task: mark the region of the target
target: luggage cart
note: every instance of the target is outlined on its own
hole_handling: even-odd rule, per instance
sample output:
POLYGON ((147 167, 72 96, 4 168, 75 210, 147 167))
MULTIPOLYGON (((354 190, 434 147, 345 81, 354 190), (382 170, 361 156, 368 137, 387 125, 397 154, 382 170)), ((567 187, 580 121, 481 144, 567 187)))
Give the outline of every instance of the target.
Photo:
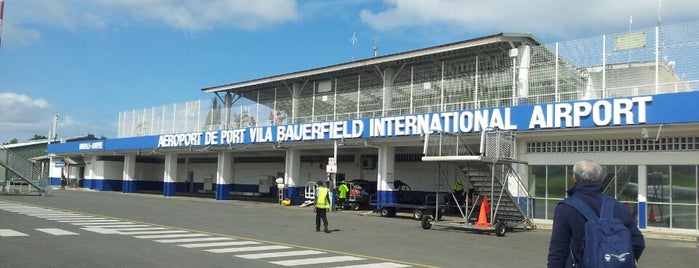
POLYGON ((455 164, 461 168, 477 194, 470 211, 467 204, 462 211, 461 205, 456 205, 464 221, 440 221, 429 214, 422 217, 421 223, 422 229, 429 229, 434 226, 478 232, 494 233, 497 237, 505 236, 506 232, 515 228, 521 228, 525 230, 536 229, 531 219, 532 198, 512 166, 516 164, 526 164, 525 162, 517 161, 513 158, 514 144, 514 133, 497 129, 488 129, 481 133, 479 153, 475 153, 468 146, 469 142, 473 143, 460 134, 439 132, 434 135, 425 135, 423 161, 437 161, 440 165, 440 173, 439 180, 448 181, 441 168, 441 164, 455 164), (523 204, 528 210, 522 209, 523 204), (474 217, 477 209, 478 216, 474 217))
POLYGON ((304 188, 304 197, 305 201, 299 206, 301 207, 305 207, 313 205, 315 201, 315 192, 318 186, 316 182, 311 181, 307 183, 306 184, 304 188))

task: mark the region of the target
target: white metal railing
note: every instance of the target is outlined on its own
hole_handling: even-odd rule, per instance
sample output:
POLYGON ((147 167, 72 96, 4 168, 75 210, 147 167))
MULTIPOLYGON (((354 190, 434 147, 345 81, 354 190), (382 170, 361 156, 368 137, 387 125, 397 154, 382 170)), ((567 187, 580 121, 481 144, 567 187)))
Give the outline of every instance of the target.
POLYGON ((452 61, 402 67, 391 85, 386 85, 367 75, 354 75, 334 80, 332 91, 316 95, 316 81, 308 82, 311 94, 294 97, 286 89, 268 88, 255 92, 235 96, 228 110, 220 98, 187 102, 122 112, 119 116, 118 137, 128 137, 238 128, 307 122, 364 118, 401 114, 413 114, 579 100, 669 93, 699 90, 699 27, 699 21, 663 26, 543 45, 530 48, 531 53, 519 53, 519 58, 510 58, 507 52, 491 56, 488 60, 470 56, 452 61), (340 86, 357 92, 337 92, 340 86), (633 39, 632 44, 619 41, 633 39))

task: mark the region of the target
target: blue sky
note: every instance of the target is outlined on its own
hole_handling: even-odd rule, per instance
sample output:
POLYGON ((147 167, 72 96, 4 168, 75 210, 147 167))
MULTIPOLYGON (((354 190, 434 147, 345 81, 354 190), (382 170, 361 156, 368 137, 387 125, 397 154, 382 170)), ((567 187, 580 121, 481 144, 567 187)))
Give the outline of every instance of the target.
MULTIPOLYGON (((505 32, 531 33, 546 43, 628 31, 629 17, 633 16, 632 29, 654 27, 658 21, 659 0, 528 0, 386 0, 380 1, 340 0, 53 0, 5 0, 0 53, 0 143, 12 139, 27 140, 36 134, 47 135, 54 114, 59 113, 58 135, 62 137, 92 134, 115 139, 119 112, 214 97, 200 92, 203 88, 341 63, 371 57, 374 37, 378 40, 378 55, 386 55, 505 32), (353 46, 351 40, 354 32, 358 40, 353 46)), ((663 25, 699 20, 699 0, 665 0, 661 2, 660 17, 663 25)))

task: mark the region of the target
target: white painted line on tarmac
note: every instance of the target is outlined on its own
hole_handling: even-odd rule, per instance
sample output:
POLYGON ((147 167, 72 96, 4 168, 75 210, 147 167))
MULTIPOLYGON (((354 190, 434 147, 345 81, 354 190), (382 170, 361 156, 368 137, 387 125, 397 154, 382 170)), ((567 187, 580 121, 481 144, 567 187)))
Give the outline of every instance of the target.
POLYGON ((331 257, 323 257, 317 258, 297 259, 293 260, 275 261, 270 263, 285 266, 296 266, 301 265, 320 264, 340 262, 349 261, 353 261, 364 260, 366 259, 362 258, 351 256, 335 256, 331 257))
POLYGON ((0 229, 0 237, 9 237, 24 236, 28 236, 28 234, 26 234, 9 229, 0 229))
POLYGON ((258 259, 271 258, 282 257, 303 256, 308 255, 325 254, 326 252, 319 251, 313 250, 298 250, 296 251, 275 252, 273 253, 260 253, 250 254, 234 255, 237 257, 248 259, 258 259))
POLYGON ((120 232, 109 229, 98 227, 88 227, 84 228, 80 228, 87 231, 98 233, 101 234, 120 234, 118 233, 120 232))
POLYGON ((119 232, 120 234, 125 235, 147 235, 166 234, 176 234, 189 233, 188 231, 180 230, 166 230, 162 231, 143 231, 123 232, 119 232))
POLYGON ((224 248, 219 249, 215 249, 205 250, 206 251, 214 253, 227 253, 238 252, 255 251, 274 250, 281 249, 285 249, 292 248, 288 246, 272 245, 270 246, 266 246, 246 247, 224 248))
POLYGON ((118 225, 129 224, 128 222, 116 221, 112 222, 81 222, 71 223, 72 225, 85 226, 100 225, 104 226, 113 225, 118 225))
POLYGON ((202 243, 198 243, 182 244, 177 246, 188 248, 194 248, 215 247, 234 246, 247 245, 256 244, 260 244, 259 242, 249 241, 230 241, 226 242, 218 242, 202 243))
POLYGON ((151 227, 151 225, 132 224, 128 224, 125 222, 116 222, 118 223, 108 224, 94 224, 96 225, 91 224, 83 227, 98 227, 108 229, 124 228, 139 227, 151 227))
POLYGON ((90 219, 84 220, 86 219, 80 220, 71 219, 69 220, 60 220, 57 222, 66 223, 91 223, 110 222, 116 222, 119 220, 107 219, 90 219))
POLYGON ((385 262, 381 263, 361 264, 357 265, 341 266, 331 267, 334 268, 396 268, 411 267, 411 266, 403 264, 394 263, 388 262, 385 262))
POLYGON ((202 242, 218 241, 229 240, 234 240, 236 239, 225 237, 203 237, 201 238, 187 238, 173 239, 155 240, 155 242, 164 243, 183 243, 202 242))
POLYGON ((135 238, 146 239, 155 239, 174 238, 195 237, 203 237, 210 236, 206 234, 192 233, 186 233, 184 234, 174 234, 154 235, 148 235, 134 236, 135 238))
POLYGON ((60 229, 54 228, 38 228, 36 230, 53 235, 59 236, 68 235, 78 235, 80 234, 76 233, 60 229))
POLYGON ((122 232, 133 231, 147 231, 166 230, 170 230, 169 228, 161 227, 150 227, 152 226, 144 227, 137 227, 129 226, 129 228, 111 228, 111 229, 122 232))

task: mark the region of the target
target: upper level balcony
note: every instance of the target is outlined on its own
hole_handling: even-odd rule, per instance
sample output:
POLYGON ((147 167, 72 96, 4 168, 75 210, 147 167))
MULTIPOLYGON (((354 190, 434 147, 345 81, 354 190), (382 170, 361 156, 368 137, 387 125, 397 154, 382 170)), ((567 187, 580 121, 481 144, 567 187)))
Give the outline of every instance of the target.
POLYGON ((178 133, 353 119, 398 115, 481 109, 497 107, 695 91, 699 89, 699 34, 699 21, 682 24, 671 25, 550 44, 543 44, 529 34, 500 34, 434 47, 242 82, 201 89, 207 93, 215 93, 211 100, 200 100, 122 112, 119 116, 118 138, 178 133))

